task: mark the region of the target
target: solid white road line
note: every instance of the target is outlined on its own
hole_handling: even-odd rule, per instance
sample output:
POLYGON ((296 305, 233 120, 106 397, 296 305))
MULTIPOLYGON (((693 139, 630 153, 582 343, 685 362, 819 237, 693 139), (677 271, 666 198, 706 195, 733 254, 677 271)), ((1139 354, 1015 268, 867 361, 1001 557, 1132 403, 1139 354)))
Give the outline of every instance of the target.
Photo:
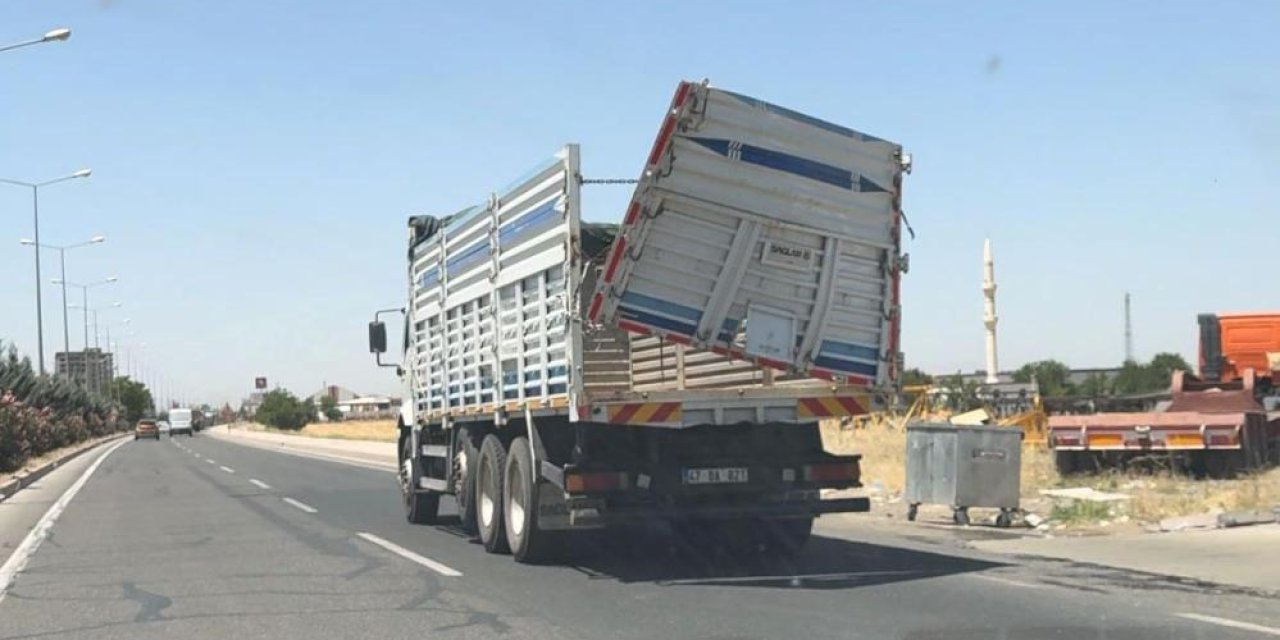
POLYGON ((426 557, 372 534, 365 532, 358 532, 357 536, 365 540, 418 564, 426 567, 446 577, 461 577, 462 573, 448 566, 426 557))
POLYGON ((252 484, 264 490, 269 490, 272 488, 267 484, 259 480, 250 478, 249 481, 252 484))
POLYGON ((224 441, 242 446, 295 456, 345 464, 386 472, 397 473, 399 469, 395 463, 381 463, 376 461, 333 454, 305 452, 285 446, 265 446, 258 443, 227 438, 224 441))
POLYGON ((233 474, 235 473, 234 469, 231 468, 226 466, 220 466, 220 469, 227 473, 233 474))
POLYGON ((1193 613, 1177 613, 1176 616, 1187 619, 1233 628, 1245 630, 1268 635, 1280 637, 1280 628, 1270 627, 1224 618, 1217 617, 1193 613))
POLYGON ((288 497, 283 497, 282 500, 286 503, 308 513, 316 513, 318 510, 304 503, 288 497))
POLYGON ((49 534, 54 524, 72 499, 83 487, 92 475, 109 455, 129 440, 122 440, 110 447, 84 471, 80 477, 68 488, 46 512, 0 568, 0 601, 3 601, 8 589, 49 534))

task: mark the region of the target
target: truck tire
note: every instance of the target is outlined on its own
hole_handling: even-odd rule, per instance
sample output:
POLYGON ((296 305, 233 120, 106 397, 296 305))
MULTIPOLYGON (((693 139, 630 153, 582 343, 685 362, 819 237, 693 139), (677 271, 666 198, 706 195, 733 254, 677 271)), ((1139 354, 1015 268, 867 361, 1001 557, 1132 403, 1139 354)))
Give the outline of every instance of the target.
POLYGON ((476 477, 477 499, 476 503, 478 532, 486 551, 493 553, 503 553, 509 550, 504 530, 503 513, 503 476, 506 463, 506 450, 497 436, 490 434, 482 442, 476 477))
POLYGON ((538 529, 538 490, 533 475, 533 458, 527 437, 519 437, 513 441, 507 453, 504 475, 504 513, 506 538, 510 549, 516 561, 531 564, 547 561, 552 552, 552 533, 538 529))
POLYGON ((1076 451, 1064 450, 1054 451, 1054 459, 1056 468, 1059 474, 1064 476, 1073 474, 1079 471, 1080 461, 1080 455, 1076 451))
POLYGON ((459 466, 461 474, 461 481, 457 483, 455 494, 460 521, 460 527, 466 533, 473 536, 478 532, 476 488, 475 480, 480 454, 474 438, 467 427, 461 427, 457 433, 459 448, 455 455, 461 457, 459 466))
POLYGON ((402 438, 399 477, 406 520, 413 524, 430 524, 436 522, 438 515, 440 494, 419 489, 420 469, 415 459, 411 437, 402 438))

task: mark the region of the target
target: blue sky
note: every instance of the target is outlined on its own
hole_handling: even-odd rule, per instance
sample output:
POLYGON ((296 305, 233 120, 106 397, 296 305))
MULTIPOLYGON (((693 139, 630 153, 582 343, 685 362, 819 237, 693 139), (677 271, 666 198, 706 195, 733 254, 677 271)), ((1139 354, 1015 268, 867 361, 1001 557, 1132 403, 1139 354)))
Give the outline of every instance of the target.
MULTIPOLYGON (((373 309, 403 304, 405 214, 451 212, 476 201, 570 141, 582 143, 584 171, 590 177, 635 177, 677 80, 702 79, 902 143, 916 158, 903 203, 918 237, 908 245, 913 267, 904 284, 904 346, 909 364, 939 373, 982 367, 981 239, 992 237, 997 261, 1002 366, 1053 356, 1075 366, 1112 366, 1123 358, 1122 294, 1132 291, 1137 356, 1168 350, 1194 355, 1197 312, 1280 308, 1274 277, 1280 174, 1280 6, 1272 3, 1148 3, 558 2, 466 3, 302 1, 21 0, 0 5, 0 43, 15 42, 63 25, 75 30, 71 41, 0 53, 0 177, 39 181, 91 166, 93 177, 54 186, 42 194, 42 241, 62 244, 105 233, 108 243, 69 255, 70 280, 119 275, 118 285, 95 291, 96 302, 122 301, 147 367, 185 397, 223 401, 242 397, 259 374, 301 393, 335 382, 366 392, 394 390, 394 376, 370 365, 363 328, 373 309)), ((33 255, 16 241, 31 234, 29 193, 2 187, 0 201, 0 336, 35 354, 33 255)), ((587 219, 618 220, 629 192, 602 185, 584 193, 587 219)), ((46 352, 61 349, 60 297, 46 286, 46 352)), ((46 279, 57 269, 55 255, 46 255, 46 279)))

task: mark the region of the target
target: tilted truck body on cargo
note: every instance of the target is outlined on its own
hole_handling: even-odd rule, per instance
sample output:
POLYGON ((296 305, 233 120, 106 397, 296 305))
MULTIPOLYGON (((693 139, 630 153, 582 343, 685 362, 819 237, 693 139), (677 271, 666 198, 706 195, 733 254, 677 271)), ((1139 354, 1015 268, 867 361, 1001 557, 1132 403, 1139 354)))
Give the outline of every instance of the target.
MULTIPOLYGON (((900 251, 900 183, 909 163, 894 144, 744 96, 685 82, 676 93, 620 226, 581 222, 579 150, 574 144, 508 187, 449 217, 410 219, 409 283, 400 371, 407 399, 401 419, 401 485, 410 521, 433 522, 441 494, 456 495, 463 528, 478 534, 488 551, 510 550, 521 562, 544 558, 555 531, 652 519, 756 549, 796 550, 807 538, 817 514, 869 509, 866 498, 821 499, 820 489, 860 486, 858 458, 823 451, 817 420, 871 410, 876 389, 892 386, 898 364, 898 281, 905 264, 900 251)), ((377 318, 370 326, 370 351, 385 352, 385 326, 377 318)))

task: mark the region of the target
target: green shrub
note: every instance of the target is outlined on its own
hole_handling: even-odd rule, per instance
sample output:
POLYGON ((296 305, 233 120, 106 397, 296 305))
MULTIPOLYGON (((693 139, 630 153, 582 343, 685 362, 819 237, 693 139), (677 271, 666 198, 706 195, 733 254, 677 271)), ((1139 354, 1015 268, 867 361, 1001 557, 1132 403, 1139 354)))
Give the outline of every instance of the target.
POLYGON ((255 419, 262 424, 279 429, 290 430, 299 430, 315 419, 315 406, 309 401, 302 401, 285 389, 277 389, 266 393, 255 415, 255 419))
POLYGON ((0 473, 18 469, 32 457, 97 436, 106 435, 128 428, 129 423, 121 419, 120 407, 108 398, 90 393, 75 381, 66 378, 37 374, 27 358, 20 358, 12 345, 6 347, 0 342, 0 473))

